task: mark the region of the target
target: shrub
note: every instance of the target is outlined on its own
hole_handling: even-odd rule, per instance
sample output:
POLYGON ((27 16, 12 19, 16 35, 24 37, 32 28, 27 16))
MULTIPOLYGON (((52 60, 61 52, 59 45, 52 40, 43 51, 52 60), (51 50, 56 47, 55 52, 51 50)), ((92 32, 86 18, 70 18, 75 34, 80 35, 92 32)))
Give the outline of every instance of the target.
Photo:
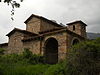
POLYGON ((61 65, 57 64, 55 65, 50 66, 44 74, 45 75, 63 75, 63 69, 61 65))
POLYGON ((5 50, 2 48, 0 48, 0 55, 3 55, 5 50))
POLYGON ((0 67, 0 75, 3 75, 3 70, 1 66, 0 67))
POLYGON ((92 41, 90 41, 82 42, 82 43, 75 45, 68 51, 67 58, 66 60, 62 61, 57 64, 54 65, 42 64, 44 60, 44 57, 40 55, 36 55, 31 52, 27 49, 24 50, 23 54, 20 55, 16 54, 6 55, 2 55, 0 58, 0 75, 98 75, 100 74, 99 70, 100 72, 100 38, 97 39, 92 41))
POLYGON ((50 64, 50 68, 49 66, 48 68, 44 73, 43 75, 67 75, 65 73, 66 63, 66 59, 62 61, 57 64, 51 65, 50 64))
POLYGON ((22 55, 23 59, 29 60, 28 61, 28 63, 33 64, 45 63, 44 62, 44 57, 40 55, 32 54, 32 52, 28 49, 24 49, 24 51, 22 55))
POLYGON ((15 54, 3 55, 0 59, 0 75, 42 75, 44 71, 45 71, 48 66, 49 68, 49 65, 45 65, 41 64, 43 60, 41 58, 44 56, 32 54, 29 50, 26 50, 22 53, 24 54, 17 55, 19 54, 15 54))
POLYGON ((100 37, 99 39, 95 39, 97 40, 83 42, 72 47, 73 48, 69 50, 67 58, 68 62, 67 60, 66 71, 66 75, 99 75, 100 74, 99 70, 100 72, 100 37))
POLYGON ((13 66, 11 69, 10 67, 7 69, 5 69, 4 75, 43 75, 43 74, 49 66, 49 65, 38 64, 36 65, 21 65, 13 66))
POLYGON ((29 58, 32 57, 33 54, 32 53, 29 49, 25 48, 23 54, 24 59, 25 58, 29 58))

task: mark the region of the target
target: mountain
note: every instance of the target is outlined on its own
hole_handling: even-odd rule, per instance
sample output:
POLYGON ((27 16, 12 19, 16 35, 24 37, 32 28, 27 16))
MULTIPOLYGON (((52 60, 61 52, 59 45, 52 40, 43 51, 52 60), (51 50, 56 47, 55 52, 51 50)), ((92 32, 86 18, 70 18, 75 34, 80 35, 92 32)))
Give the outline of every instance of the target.
POLYGON ((95 39, 99 37, 100 37, 100 33, 91 33, 87 32, 87 38, 90 39, 95 39))

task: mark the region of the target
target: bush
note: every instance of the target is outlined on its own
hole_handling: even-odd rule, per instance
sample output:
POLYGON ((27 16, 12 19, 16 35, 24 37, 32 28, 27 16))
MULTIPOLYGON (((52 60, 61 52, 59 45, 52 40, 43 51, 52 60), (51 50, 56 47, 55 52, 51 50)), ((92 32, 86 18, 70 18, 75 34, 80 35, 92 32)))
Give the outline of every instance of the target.
POLYGON ((68 51, 67 59, 58 63, 58 64, 53 65, 43 64, 44 58, 43 56, 39 55, 32 54, 32 52, 31 52, 27 49, 24 50, 23 54, 20 55, 16 54, 6 55, 2 55, 0 58, 0 75, 100 75, 100 46, 100 38, 97 39, 92 41, 90 41, 82 42, 82 43, 75 45, 68 51))
POLYGON ((64 68, 62 64, 54 64, 56 65, 52 65, 46 70, 48 71, 44 72, 44 75, 65 75, 65 73, 64 68))
POLYGON ((43 74, 49 66, 49 65, 38 64, 36 65, 19 65, 13 66, 11 69, 10 67, 6 69, 5 70, 4 75, 43 75, 43 74))
POLYGON ((0 67, 0 75, 3 75, 3 70, 1 66, 0 67))
POLYGON ((32 54, 29 50, 26 50, 22 53, 24 54, 17 55, 19 54, 12 54, 6 55, 2 55, 0 59, 0 75, 43 75, 41 74, 45 71, 43 70, 47 70, 45 69, 50 65, 43 65, 42 63, 43 59, 42 61, 43 58, 42 57, 44 56, 32 54))
POLYGON ((29 59, 27 58, 31 58, 33 54, 32 53, 29 49, 24 49, 23 56, 23 57, 29 59))
POLYGON ((5 50, 2 48, 0 48, 0 55, 3 55, 5 50))
POLYGON ((100 74, 99 70, 100 72, 100 38, 97 39, 92 41, 89 41, 83 42, 74 46, 73 47, 73 48, 69 50, 67 58, 68 62, 67 60, 66 71, 66 75, 99 75, 100 74))
POLYGON ((25 49, 22 55, 23 59, 29 60, 28 61, 28 63, 33 64, 37 64, 44 63, 44 57, 40 55, 32 54, 32 53, 29 49, 25 49))

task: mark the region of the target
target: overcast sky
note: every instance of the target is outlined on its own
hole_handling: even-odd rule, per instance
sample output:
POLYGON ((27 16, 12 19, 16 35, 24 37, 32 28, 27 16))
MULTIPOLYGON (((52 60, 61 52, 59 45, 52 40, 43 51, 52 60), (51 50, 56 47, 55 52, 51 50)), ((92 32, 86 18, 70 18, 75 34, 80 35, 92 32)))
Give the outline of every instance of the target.
POLYGON ((88 25, 87 28, 87 32, 92 32, 99 33, 100 31, 100 0, 23 0, 25 1, 21 3, 21 7, 17 9, 15 9, 14 21, 11 21, 11 14, 10 16, 11 7, 6 4, 2 3, 0 3, 0 43, 3 43, 8 41, 8 40, 7 36, 4 36, 8 33, 15 27, 16 28, 25 29, 25 26, 24 21, 32 14, 34 14, 42 16, 47 18, 51 20, 55 20, 59 23, 63 23, 64 24, 74 21, 78 20, 82 20, 84 22, 88 25))

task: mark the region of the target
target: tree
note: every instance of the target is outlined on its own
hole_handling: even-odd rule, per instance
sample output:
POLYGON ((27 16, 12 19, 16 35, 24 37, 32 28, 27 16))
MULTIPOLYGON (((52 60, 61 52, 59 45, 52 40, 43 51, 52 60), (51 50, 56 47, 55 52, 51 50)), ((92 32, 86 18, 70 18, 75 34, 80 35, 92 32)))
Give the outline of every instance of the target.
MULTIPOLYGON (((11 19, 14 20, 13 17, 15 10, 15 8, 19 8, 20 6, 20 4, 15 0, 2 0, 4 1, 0 0, 0 2, 3 2, 8 4, 8 6, 11 5, 12 6, 11 15, 12 16, 11 19)), ((23 0, 20 0, 20 2, 23 2, 23 0)))
MULTIPOLYGON (((14 7, 19 8, 20 6, 20 4, 15 0, 4 0, 3 2, 8 4, 9 6, 9 3, 12 7, 13 9, 14 7)), ((20 2, 23 2, 23 0, 20 0, 20 2)), ((1 2, 3 1, 0 0, 0 1, 1 2)))
POLYGON ((100 38, 97 39, 92 41, 89 41, 83 42, 72 47, 74 48, 70 49, 67 57, 66 74, 67 73, 66 75, 100 75, 100 38))

